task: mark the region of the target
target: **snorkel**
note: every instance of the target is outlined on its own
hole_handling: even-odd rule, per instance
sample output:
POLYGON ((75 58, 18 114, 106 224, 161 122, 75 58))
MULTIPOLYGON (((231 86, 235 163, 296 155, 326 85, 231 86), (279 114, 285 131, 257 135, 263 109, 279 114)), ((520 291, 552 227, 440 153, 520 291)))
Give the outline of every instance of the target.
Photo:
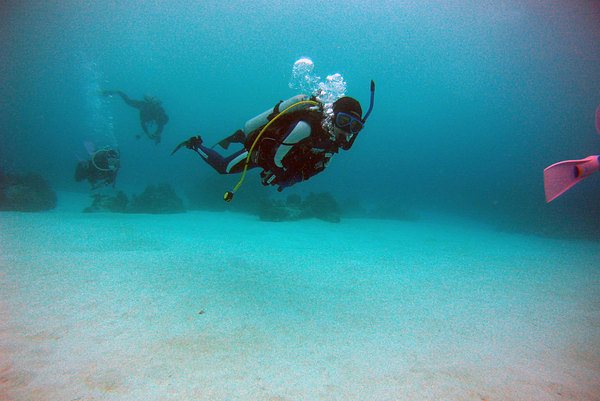
MULTIPOLYGON (((372 111, 374 104, 374 97, 375 85, 373 80, 371 80, 371 89, 370 104, 369 108, 364 117, 361 121, 364 124, 372 111)), ((352 137, 345 145, 341 146, 343 150, 349 150, 352 146, 355 140, 359 133, 355 133, 352 137)))
POLYGON ((372 111, 374 104, 374 97, 375 85, 373 80, 371 80, 371 91, 370 102, 370 106, 367 112, 362 120, 363 124, 364 124, 372 111))

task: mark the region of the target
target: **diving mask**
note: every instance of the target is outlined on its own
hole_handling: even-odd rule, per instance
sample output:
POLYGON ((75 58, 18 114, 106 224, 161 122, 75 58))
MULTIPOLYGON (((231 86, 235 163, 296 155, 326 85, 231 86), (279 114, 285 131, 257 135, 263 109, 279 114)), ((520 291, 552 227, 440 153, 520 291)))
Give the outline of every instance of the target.
POLYGON ((338 112, 335 121, 336 126, 341 129, 351 134, 357 134, 363 128, 363 124, 361 120, 349 114, 342 112, 338 112))

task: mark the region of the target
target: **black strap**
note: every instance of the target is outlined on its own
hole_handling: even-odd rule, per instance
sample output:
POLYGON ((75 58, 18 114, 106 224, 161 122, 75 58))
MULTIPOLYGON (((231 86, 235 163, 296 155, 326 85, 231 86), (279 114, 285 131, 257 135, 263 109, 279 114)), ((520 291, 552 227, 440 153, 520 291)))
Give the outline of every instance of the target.
POLYGON ((274 106, 273 111, 273 112, 267 116, 267 119, 270 121, 274 118, 280 113, 279 106, 283 101, 284 100, 281 100, 274 106))

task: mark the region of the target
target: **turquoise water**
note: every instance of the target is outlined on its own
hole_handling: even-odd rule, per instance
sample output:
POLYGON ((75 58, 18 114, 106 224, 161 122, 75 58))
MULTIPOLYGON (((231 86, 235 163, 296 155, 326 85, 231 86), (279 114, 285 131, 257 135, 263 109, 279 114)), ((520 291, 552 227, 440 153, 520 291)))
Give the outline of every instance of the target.
POLYGON ((600 3, 596 1, 408 1, 252 2, 138 1, 91 4, 71 0, 52 3, 7 1, 0 6, 0 170, 4 173, 40 172, 59 195, 56 209, 40 213, 0 212, 0 400, 367 400, 597 400, 600 393, 599 286, 600 174, 590 176, 550 204, 545 204, 542 171, 551 163, 600 153, 600 137, 594 128, 594 113, 600 102, 600 3), (318 81, 336 73, 344 78, 346 93, 368 108, 370 79, 376 82, 375 108, 351 150, 337 154, 324 172, 279 194, 260 185, 257 170, 251 171, 231 205, 220 200, 240 177, 220 177, 190 151, 169 155, 178 143, 198 133, 211 145, 242 127, 245 121, 299 92, 289 86, 296 60, 311 58, 318 81), (172 215, 80 213, 89 203, 90 186, 72 179, 77 161, 87 156, 84 143, 119 146, 122 161, 115 188, 131 196, 151 184, 169 183, 181 197, 201 193, 203 209, 172 215), (346 213, 338 224, 313 219, 272 224, 246 212, 254 199, 329 191, 346 213), (140 135, 137 112, 116 99, 98 98, 100 89, 120 89, 134 99, 150 93, 160 99, 170 118, 159 145, 140 135), (350 212, 375 210, 377 219, 350 212))
POLYGON ((295 2, 256 1, 250 6, 245 2, 128 2, 122 5, 93 5, 72 1, 49 4, 41 2, 9 2, 2 6, 2 37, 0 101, 0 166, 5 172, 41 171, 57 189, 88 190, 72 180, 76 158, 86 156, 81 142, 118 143, 123 157, 118 183, 125 192, 141 191, 148 183, 169 182, 179 190, 215 174, 193 154, 168 155, 176 144, 196 133, 212 144, 239 128, 248 119, 298 92, 288 87, 294 62, 303 57, 312 58, 318 77, 341 73, 347 83, 347 94, 356 97, 367 110, 371 78, 377 83, 374 111, 352 150, 336 156, 327 171, 288 192, 329 191, 341 200, 345 195, 369 203, 383 203, 392 215, 395 208, 429 207, 493 220, 509 229, 526 230, 547 226, 544 231, 594 237, 600 226, 600 177, 592 176, 553 203, 544 204, 542 168, 561 160, 581 158, 599 152, 600 138, 594 129, 594 111, 600 103, 600 27, 600 6, 595 1, 495 2, 462 1, 454 2, 295 2), (116 99, 108 103, 94 96, 96 88, 119 88, 135 99, 147 93, 160 98, 170 118, 158 147, 148 140, 135 140, 140 131, 136 113, 116 99))

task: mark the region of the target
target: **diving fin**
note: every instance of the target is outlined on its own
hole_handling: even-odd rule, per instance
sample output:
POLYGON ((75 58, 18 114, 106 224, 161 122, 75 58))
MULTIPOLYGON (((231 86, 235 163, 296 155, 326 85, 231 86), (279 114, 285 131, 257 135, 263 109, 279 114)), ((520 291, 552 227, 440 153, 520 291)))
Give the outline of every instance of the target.
POLYGON ((92 142, 88 141, 84 141, 83 144, 89 156, 93 155, 96 151, 95 146, 92 142))
POLYGON ((202 143, 203 142, 201 137, 199 136, 195 136, 197 137, 192 137, 185 141, 181 143, 172 151, 171 155, 172 155, 184 146, 189 149, 195 150, 195 152, 202 143))
POLYGON ((556 163, 544 169, 544 185, 546 202, 550 202, 565 192, 580 181, 595 172, 600 170, 600 155, 594 155, 580 160, 569 160, 556 163))
POLYGON ((215 146, 218 145, 220 146, 224 149, 228 149, 229 145, 232 143, 239 143, 243 145, 245 142, 246 136, 243 130, 237 130, 235 133, 217 143, 215 146))

